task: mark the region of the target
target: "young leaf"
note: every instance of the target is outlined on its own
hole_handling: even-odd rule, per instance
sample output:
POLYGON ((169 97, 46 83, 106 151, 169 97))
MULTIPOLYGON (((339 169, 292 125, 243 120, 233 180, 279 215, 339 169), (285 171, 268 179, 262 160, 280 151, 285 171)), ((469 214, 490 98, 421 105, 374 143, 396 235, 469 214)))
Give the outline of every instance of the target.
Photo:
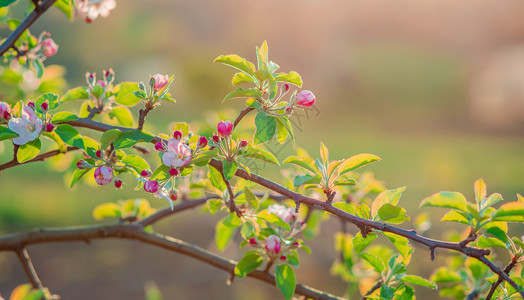
POLYGON ((126 107, 120 106, 115 106, 117 107, 113 107, 110 113, 110 115, 115 116, 117 119, 119 124, 126 127, 133 127, 133 116, 130 110, 126 107))
POLYGON ((246 148, 242 154, 242 156, 257 159, 277 165, 281 165, 280 164, 275 156, 270 152, 263 149, 258 148, 249 146, 250 147, 246 148))
POLYGON ((422 201, 419 207, 441 207, 446 208, 457 209, 466 212, 467 210, 467 201, 463 194, 456 192, 450 192, 445 191, 436 193, 422 200, 422 201))
POLYGON ((119 104, 127 106, 133 106, 140 102, 142 99, 138 98, 133 92, 135 91, 139 91, 138 83, 132 82, 123 82, 117 85, 116 85, 113 91, 115 95, 115 101, 119 104))
POLYGON ((263 262, 263 258, 255 251, 250 251, 245 253, 243 257, 238 263, 235 267, 235 274, 236 276, 241 278, 245 277, 248 273, 254 270, 260 266, 263 262))
POLYGON ((281 265, 277 265, 275 269, 276 280, 276 284, 283 294, 286 299, 287 300, 291 299, 294 296, 296 280, 294 272, 291 267, 285 264, 281 265))
POLYGON ((366 238, 363 238, 361 232, 358 232, 352 240, 355 251, 359 254, 374 240, 378 237, 375 233, 371 233, 367 234, 366 238))
POLYGON ((255 82, 254 78, 250 76, 243 72, 239 72, 235 74, 232 79, 232 84, 235 85, 242 83, 255 83, 255 82))
POLYGON ((384 235, 390 240, 400 253, 403 257, 407 257, 410 253, 412 249, 407 238, 391 233, 387 232, 383 232, 384 235))
POLYGON ((227 188, 225 184, 219 171, 212 167, 209 167, 208 178, 212 186, 219 190, 219 191, 223 191, 227 188))
POLYGON ((276 119, 279 124, 284 126, 287 132, 289 137, 290 137, 293 144, 294 146, 295 144, 295 137, 293 128, 290 121, 289 121, 288 117, 282 116, 278 116, 280 117, 276 117, 276 119))
POLYGON ((376 216, 380 208, 385 204, 397 205, 402 194, 406 187, 400 187, 400 188, 382 191, 375 199, 372 204, 371 214, 373 218, 374 217, 376 216))
POLYGON ((104 203, 96 206, 93 211, 93 215, 94 219, 99 220, 106 218, 115 217, 120 217, 122 216, 121 212, 121 208, 116 204, 114 203, 104 203))
POLYGON ((482 178, 477 180, 476 180, 474 184, 475 198, 477 204, 479 208, 482 206, 483 206, 482 203, 483 202, 485 198, 487 193, 486 189, 486 185, 483 179, 482 178))
POLYGON ((54 4, 54 6, 58 8, 60 10, 67 16, 69 20, 72 20, 73 18, 73 11, 74 11, 72 2, 70 1, 72 0, 57 0, 54 4))
POLYGON ((260 90, 255 88, 246 89, 246 90, 239 88, 227 94, 224 98, 222 102, 224 102, 231 99, 238 98, 261 98, 263 94, 264 93, 260 90))
POLYGON ((113 143, 115 148, 116 149, 129 148, 139 142, 145 142, 149 143, 156 138, 152 135, 143 131, 137 130, 129 130, 131 131, 126 131, 117 137, 113 143))
POLYGON ((453 210, 449 210, 441 219, 441 221, 448 221, 460 223, 467 225, 471 224, 470 223, 465 213, 461 211, 453 210))
POLYGON ((379 209, 378 214, 379 217, 381 221, 383 221, 395 224, 400 224, 404 222, 405 221, 409 221, 410 219, 406 214, 406 212, 404 208, 392 205, 388 203, 386 203, 379 209))
POLYGON ((85 169, 83 170, 79 169, 75 169, 70 183, 70 187, 72 187, 83 177, 92 169, 85 169))
POLYGON ((113 143, 122 133, 120 130, 116 129, 111 129, 113 130, 109 130, 103 133, 100 140, 101 149, 107 149, 111 143, 113 143))
POLYGON ((247 221, 241 224, 241 233, 242 237, 246 240, 250 238, 255 232, 256 234, 256 229, 252 222, 251 221, 247 221))
POLYGON ((511 202, 503 204, 495 213, 493 216, 493 221, 501 221, 520 222, 524 222, 524 202, 514 201, 516 202, 511 202))
POLYGON ((318 171, 316 168, 314 159, 310 157, 302 156, 290 156, 284 160, 282 164, 294 164, 301 167, 314 173, 317 173, 318 171))
POLYGON ((502 248, 506 248, 506 244, 500 240, 496 238, 487 237, 483 236, 480 236, 477 241, 477 247, 483 248, 498 247, 502 248))
POLYGON ((301 87, 303 83, 301 76, 296 72, 294 71, 292 71, 288 73, 280 73, 275 76, 275 80, 279 82, 285 82, 293 84, 299 87, 301 87))
POLYGON ((320 142, 320 153, 321 159, 322 159, 325 166, 328 166, 329 162, 329 151, 327 147, 325 146, 323 142, 320 142))
POLYGON ((60 112, 56 113, 55 113, 51 119, 51 122, 55 124, 63 122, 67 122, 72 121, 79 119, 79 117, 73 113, 65 111, 60 112))
POLYGON ((269 223, 280 227, 288 231, 292 230, 291 229, 289 225, 289 224, 284 221, 278 216, 275 214, 271 213, 266 209, 261 211, 257 214, 257 217, 264 220, 269 223))
POLYGON ((258 209, 259 205, 259 203, 258 199, 250 189, 246 186, 244 189, 244 194, 246 198, 247 201, 252 208, 257 209, 258 209))
POLYGON ((126 155, 122 160, 122 162, 128 165, 132 168, 138 173, 139 173, 143 170, 149 170, 151 169, 148 163, 141 157, 137 155, 126 155))
POLYGON ((224 55, 220 56, 215 59, 215 62, 219 62, 237 69, 243 72, 252 76, 254 76, 256 71, 255 67, 252 63, 241 57, 237 55, 233 54, 229 55, 224 55))
POLYGON ((41 142, 39 138, 38 138, 33 141, 31 141, 19 147, 16 157, 18 162, 21 163, 28 161, 34 158, 39 154, 41 146, 41 142))
POLYGON ((333 206, 346 212, 353 215, 357 215, 356 214, 355 208, 351 205, 345 202, 337 202, 333 204, 333 206))
POLYGON ((342 175, 353 170, 370 163, 381 160, 381 158, 372 154, 364 153, 362 154, 358 154, 351 157, 343 161, 343 162, 339 167, 339 174, 342 175))
POLYGON ((18 137, 18 134, 17 134, 6 127, 2 126, 0 126, 0 141, 13 138, 16 137, 18 137))
POLYGON ((62 125, 58 125, 55 129, 55 133, 57 133, 60 138, 68 145, 76 147, 83 149, 85 148, 84 143, 81 136, 76 129, 71 126, 72 125, 64 124, 60 124, 62 125))
POLYGON ((376 272, 380 274, 381 273, 385 270, 385 265, 383 261, 378 257, 374 255, 367 253, 361 253, 359 256, 368 262, 376 271, 376 272))
POLYGON ((414 284, 431 288, 435 290, 437 289, 437 285, 433 282, 418 276, 414 275, 406 275, 402 277, 401 276, 401 281, 407 283, 414 284))
POLYGON ((264 111, 259 111, 255 119, 256 131, 254 138, 255 144, 259 144, 267 142, 271 140, 275 134, 276 130, 277 124, 275 117, 267 115, 264 111))
POLYGON ((215 229, 215 242, 216 246, 219 251, 223 251, 234 237, 236 230, 236 228, 225 225, 224 222, 227 217, 226 217, 217 222, 215 229))
POLYGON ((237 165, 236 161, 223 160, 222 162, 223 168, 223 173, 226 180, 231 180, 234 176, 237 170, 238 165, 237 165))

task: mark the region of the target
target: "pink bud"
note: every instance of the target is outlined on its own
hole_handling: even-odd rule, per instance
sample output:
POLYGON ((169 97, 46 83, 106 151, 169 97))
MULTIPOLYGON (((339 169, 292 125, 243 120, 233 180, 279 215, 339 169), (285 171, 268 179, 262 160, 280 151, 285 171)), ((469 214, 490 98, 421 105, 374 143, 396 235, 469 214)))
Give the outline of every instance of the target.
POLYGON ((41 104, 41 108, 43 111, 47 111, 49 107, 49 105, 47 101, 47 100, 41 104))
POLYGON ((182 138, 182 132, 178 130, 176 130, 175 132, 174 130, 173 137, 174 139, 179 140, 182 138))
POLYGON ((81 170, 87 169, 86 168, 91 165, 86 161, 84 160, 79 160, 76 164, 77 168, 81 170))
POLYGON ((207 146, 208 142, 207 138, 205 136, 201 136, 198 141, 197 145, 199 148, 203 148, 207 146))
POLYGON ((215 143, 218 144, 220 141, 220 137, 218 135, 214 134, 212 138, 215 143))
POLYGON ((219 134, 223 137, 230 135, 232 131, 233 126, 231 122, 228 120, 224 121, 220 121, 218 125, 217 126, 217 130, 219 134))
POLYGON ((107 81, 110 82, 113 80, 115 74, 112 68, 108 69, 110 70, 104 71, 104 75, 107 81))
POLYGON ((167 85, 169 79, 167 75, 155 74, 157 75, 152 76, 150 81, 153 82, 154 80, 153 89, 153 90, 157 91, 163 88, 167 85))
POLYGON ((86 72, 86 82, 87 82, 89 86, 93 86, 95 83, 96 79, 96 75, 97 74, 93 73, 86 72))
POLYGON ((281 244, 280 238, 276 235, 271 235, 267 237, 265 243, 265 249, 271 252, 278 253, 280 252, 281 244))
POLYGON ((248 141, 246 140, 241 140, 239 144, 240 147, 243 148, 247 147, 248 145, 248 141))
POLYGON ((110 183, 112 180, 113 175, 112 173, 112 169, 108 167, 104 166, 100 166, 94 171, 94 176, 96 183, 100 185, 104 185, 110 183))
POLYGON ((164 143, 162 142, 159 142, 155 143, 155 149, 158 151, 166 151, 166 147, 164 143))
POLYGON ((58 45, 50 38, 47 38, 41 42, 42 52, 47 58, 56 54, 58 49, 58 45))
POLYGON ((102 151, 101 150, 97 150, 96 153, 95 152, 97 158, 101 159, 102 157, 102 151))
POLYGON ((157 181, 155 181, 149 180, 151 181, 147 181, 144 185, 144 190, 147 192, 152 193, 156 193, 158 191, 158 187, 159 185, 157 181))
POLYGON ((52 123, 47 123, 49 124, 46 124, 45 131, 48 132, 52 132, 54 128, 54 125, 50 124, 52 123))
POLYGON ((258 241, 254 238, 250 238, 249 240, 249 244, 253 246, 254 246, 258 245, 258 241))
POLYGON ((148 170, 142 170, 140 174, 142 177, 150 177, 152 173, 148 170))
POLYGON ((35 107, 35 104, 31 101, 29 101, 27 105, 28 106, 32 108, 34 111, 35 107))
POLYGON ((122 180, 121 180, 117 178, 117 179, 114 180, 114 184, 115 188, 121 188, 123 183, 122 180))
POLYGON ((7 120, 11 117, 10 113, 6 111, 3 113, 3 118, 7 120))
POLYGON ((171 190, 169 194, 169 196, 172 201, 176 201, 178 198, 178 194, 175 192, 177 191, 171 190))
POLYGON ((284 86, 283 84, 282 89, 283 93, 287 93, 289 91, 290 87, 288 83, 284 83, 284 86))
POLYGON ((172 168, 168 171, 171 176, 177 176, 179 173, 179 171, 177 170, 178 169, 172 168))
POLYGON ((6 120, 8 120, 10 116, 10 106, 8 103, 4 102, 0 102, 0 118, 2 118, 6 120))
POLYGON ((287 259, 288 258, 284 255, 282 255, 281 257, 280 255, 280 260, 286 261, 287 259))
POLYGON ((103 89, 106 85, 106 82, 102 80, 98 80, 96 84, 102 87, 103 89))
POLYGON ((306 90, 302 90, 302 91, 298 93, 297 98, 297 105, 308 107, 312 106, 315 102, 315 98, 314 94, 310 91, 306 90))

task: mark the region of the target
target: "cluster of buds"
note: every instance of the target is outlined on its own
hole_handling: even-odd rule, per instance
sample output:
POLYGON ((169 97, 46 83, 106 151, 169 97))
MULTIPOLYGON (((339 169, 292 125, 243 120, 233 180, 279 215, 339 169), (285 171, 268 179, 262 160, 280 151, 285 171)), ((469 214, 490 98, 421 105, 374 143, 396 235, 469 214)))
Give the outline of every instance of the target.
POLYGON ((235 145, 231 137, 233 129, 233 124, 228 120, 221 120, 217 125, 217 134, 212 135, 213 146, 219 148, 223 155, 228 159, 233 159, 240 151, 248 146, 248 141, 244 140, 237 141, 235 145))
POLYGON ((85 19, 86 22, 89 23, 100 16, 101 17, 108 17, 110 13, 116 6, 116 0, 82 0, 76 4, 77 10, 77 14, 85 19))
MULTIPOLYGON (((139 178, 140 181, 144 182, 144 189, 146 192, 154 194, 158 198, 163 198, 169 201, 176 201, 178 198, 178 192, 173 188, 168 188, 167 184, 171 179, 171 178, 166 181, 162 183, 155 180, 151 180, 151 175, 152 175, 151 171, 147 170, 142 170, 140 174, 142 178, 139 178)), ((173 179, 175 177, 180 174, 177 169, 170 169, 169 172, 173 179)), ((169 186, 174 187, 174 183, 169 186)))
POLYGON ((86 81, 88 85, 88 87, 91 91, 93 95, 97 98, 99 97, 99 93, 95 92, 96 86, 100 86, 104 92, 108 89, 113 82, 115 77, 115 74, 112 68, 108 69, 110 70, 105 70, 101 73, 103 73, 103 78, 104 79, 96 81, 96 73, 92 73, 88 72, 86 74, 86 81))

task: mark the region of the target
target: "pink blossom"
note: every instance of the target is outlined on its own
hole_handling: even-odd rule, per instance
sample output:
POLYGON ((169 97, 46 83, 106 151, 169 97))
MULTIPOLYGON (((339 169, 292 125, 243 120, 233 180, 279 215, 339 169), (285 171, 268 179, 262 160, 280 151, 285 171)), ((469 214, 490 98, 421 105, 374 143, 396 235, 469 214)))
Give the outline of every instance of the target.
POLYGON ((104 166, 100 166, 95 170, 94 175, 96 183, 100 185, 104 185, 109 183, 112 181, 113 173, 111 168, 104 166))
POLYGON ((47 125, 46 123, 45 130, 47 132, 52 132, 54 129, 54 125, 50 123, 48 123, 47 125))
POLYGON ((217 126, 217 130, 219 134, 223 137, 230 135, 232 131, 233 126, 231 122, 228 120, 224 121, 220 121, 217 126))
POLYGON ((316 100, 314 95, 311 91, 307 90, 303 90, 297 94, 297 105, 308 107, 312 106, 315 102, 315 100, 316 100))
POLYGON ((41 42, 42 52, 47 58, 56 54, 58 49, 58 45, 50 38, 46 38, 41 42))
POLYGON ((13 131, 20 136, 13 139, 13 143, 17 145, 23 145, 38 138, 43 126, 42 120, 37 117, 33 109, 29 106, 25 106, 22 111, 21 118, 11 118, 8 123, 9 129, 13 131))
POLYGON ((286 207, 282 205, 278 204, 273 204, 268 207, 268 212, 276 215, 281 219, 287 223, 288 223, 296 218, 296 214, 294 210, 294 209, 286 207))
POLYGON ((191 151, 189 147, 178 140, 174 139, 169 139, 167 147, 167 151, 163 154, 162 158, 163 164, 169 167, 178 168, 187 165, 191 160, 191 151))
POLYGON ((177 176, 179 173, 179 171, 177 170, 178 169, 172 168, 168 171, 171 176, 177 176))
POLYGON ((281 247, 281 243, 280 238, 276 235, 271 235, 267 237, 265 243, 265 249, 271 252, 278 253, 280 252, 281 247))
POLYGON ((116 7, 116 0, 81 0, 77 5, 77 11, 88 23, 95 19, 99 16, 104 17, 109 17, 110 11, 116 7))
POLYGON ((8 103, 4 102, 0 102, 0 121, 8 120, 10 116, 10 106, 8 103))
POLYGON ((200 148, 203 148, 207 146, 208 142, 207 138, 203 136, 201 136, 198 140, 197 146, 200 148))
POLYGON ((169 77, 166 75, 156 74, 151 78, 155 80, 154 81, 153 90, 157 91, 165 87, 167 84, 169 80, 169 77))
POLYGON ((144 185, 144 190, 147 192, 152 193, 156 193, 158 191, 159 185, 157 181, 149 180, 151 181, 147 181, 144 185))

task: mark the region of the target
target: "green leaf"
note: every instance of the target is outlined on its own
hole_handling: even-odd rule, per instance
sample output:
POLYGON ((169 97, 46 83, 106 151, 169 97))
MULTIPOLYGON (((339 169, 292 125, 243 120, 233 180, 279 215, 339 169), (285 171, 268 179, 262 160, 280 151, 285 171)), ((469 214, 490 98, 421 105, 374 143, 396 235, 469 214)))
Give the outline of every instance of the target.
POLYGON ((127 107, 117 106, 113 107, 110 113, 110 115, 116 117, 118 121, 119 124, 126 127, 133 127, 133 116, 131 112, 127 107))
POLYGON ((313 158, 304 156, 290 156, 284 160, 282 164, 294 164, 312 172, 316 174, 318 171, 316 167, 315 166, 315 162, 313 158))
POLYGON ((275 118, 280 126, 284 126, 287 132, 289 137, 291 138, 293 145, 295 145, 295 136, 293 128, 290 121, 289 121, 288 117, 284 116, 280 116, 275 118))
POLYGON ((151 176, 151 180, 153 180, 162 181, 170 178, 171 176, 168 171, 172 168, 162 164, 153 172, 151 176))
POLYGON ((6 7, 13 3, 17 1, 18 0, 0 0, 0 7, 6 7))
POLYGON ((395 224, 400 224, 404 222, 405 221, 409 221, 410 219, 406 214, 406 212, 404 208, 392 205, 388 203, 386 203, 379 209, 378 214, 379 217, 381 221, 383 221, 395 224))
POLYGON ((312 175, 298 175, 296 176, 295 176, 293 184, 295 187, 299 186, 303 184, 318 184, 321 182, 321 178, 320 176, 312 175))
POLYGON ((223 220, 223 224, 229 227, 236 228, 240 226, 241 226, 242 222, 242 218, 241 220, 235 213, 231 213, 224 219, 223 220))
POLYGON ((497 210, 493 216, 493 221, 501 221, 520 222, 524 222, 524 202, 515 201, 513 202, 505 203, 497 210))
POLYGON ((241 278, 245 277, 248 273, 254 270, 260 266, 263 262, 263 258, 255 251, 249 251, 244 254, 243 258, 239 261, 235 267, 234 271, 236 276, 241 278))
POLYGON ((208 178, 212 186, 219 190, 219 191, 223 191, 227 188, 225 184, 219 171, 218 171, 214 168, 210 166, 207 178, 208 178))
POLYGON ((328 166, 329 162, 329 151, 327 147, 325 146, 323 142, 320 142, 320 154, 321 158, 323 161, 325 166, 328 166))
POLYGON ((102 149, 107 149, 122 133, 120 130, 116 129, 111 129, 113 130, 109 130, 103 133, 100 140, 100 144, 102 149))
POLYGON ((280 73, 275 76, 275 80, 281 82, 285 82, 293 84, 299 87, 302 87, 303 82, 301 77, 297 72, 293 71, 292 71, 288 73, 280 73))
POLYGON ((224 97, 223 102, 224 102, 231 99, 238 98, 261 98, 263 94, 264 93, 260 90, 255 88, 245 89, 239 88, 229 93, 224 97))
POLYGON ((264 41, 260 47, 256 47, 257 61, 257 65, 259 70, 265 68, 268 62, 268 48, 267 41, 264 41))
POLYGON ((256 233, 256 229, 251 221, 247 221, 241 224, 241 233, 242 237, 246 240, 250 238, 252 235, 256 233))
POLYGON ((37 77, 37 78, 41 78, 43 76, 44 68, 41 62, 37 59, 32 59, 31 61, 31 65, 37 77))
POLYGON ((483 209, 490 207, 494 204, 498 202, 503 201, 502 195, 498 193, 493 193, 487 198, 483 206, 483 209))
POLYGON ((121 135, 117 137, 113 143, 115 149, 129 148, 133 146, 137 143, 143 141, 141 142, 145 142, 149 143, 152 142, 155 138, 154 136, 148 133, 138 130, 129 130, 131 131, 126 131, 121 134, 121 135))
POLYGON ((508 237, 505 231, 498 227, 492 227, 486 230, 486 234, 488 234, 500 240, 505 243, 509 242, 508 241, 508 237))
POLYGON ((73 6, 71 2, 71 0, 57 0, 54 5, 56 7, 60 10, 71 20, 73 19, 73 6))
POLYGON ((37 111, 42 112, 41 107, 41 106, 46 100, 48 103, 48 110, 52 110, 58 107, 59 105, 58 99, 58 95, 57 95, 53 93, 44 93, 37 98, 35 102, 35 107, 37 111))
POLYGON ((58 123, 67 122, 77 120, 79 119, 79 117, 73 113, 65 111, 61 111, 54 114, 51 119, 51 123, 57 124, 58 123))
POLYGON ((263 149, 258 148, 249 146, 250 147, 246 148, 242 154, 242 156, 246 157, 253 158, 267 162, 277 165, 281 165, 280 164, 275 156, 270 152, 263 149))
POLYGON ((357 232, 357 233, 353 239, 352 238, 353 245, 357 254, 360 254, 371 242, 377 238, 377 236, 375 233, 371 233, 367 234, 366 238, 363 238, 361 232, 357 232))
POLYGON ((41 146, 41 142, 39 138, 38 138, 33 141, 29 141, 29 142, 25 144, 20 146, 17 152, 17 160, 20 164, 21 163, 28 161, 34 158, 39 154, 41 146))
POLYGON ((259 111, 255 119, 256 131, 254 139, 255 144, 259 144, 267 142, 271 140, 275 134, 277 125, 277 122, 275 118, 266 114, 265 112, 259 111))
POLYGON ((246 198, 247 201, 252 208, 257 209, 258 209, 259 205, 259 201, 258 199, 250 189, 246 186, 244 189, 244 194, 246 198))
POLYGON ((351 157, 343 161, 343 162, 339 167, 339 174, 341 175, 351 171, 367 164, 377 161, 381 160, 381 158, 372 154, 364 153, 362 154, 358 154, 351 157))
POLYGON ((78 87, 70 90, 65 93, 60 100, 61 103, 74 100, 85 100, 89 99, 89 92, 87 88, 85 87, 78 87))
POLYGON ((447 283, 462 282, 463 280, 461 276, 455 272, 451 270, 446 267, 441 267, 434 272, 432 276, 431 274, 430 280, 435 282, 438 283, 447 283))
POLYGON ((223 251, 234 237, 236 230, 236 228, 225 225, 224 222, 226 218, 224 218, 217 222, 215 229, 215 242, 216 246, 219 251, 223 251))
POLYGON ((126 155, 122 160, 122 162, 128 165, 134 169, 137 173, 139 173, 143 170, 149 170, 151 169, 148 163, 141 157, 137 155, 126 155))
POLYGON ((209 210, 212 215, 215 215, 216 211, 220 208, 221 208, 223 203, 222 200, 216 199, 212 199, 207 202, 209 210))
POLYGON ((209 150, 201 152, 191 160, 191 163, 196 165, 198 166, 202 166, 206 165, 209 161, 211 159, 217 156, 218 154, 218 149, 216 148, 212 149, 214 150, 209 150))
POLYGON ((397 205, 402 194, 406 187, 400 187, 400 188, 382 191, 375 199, 372 204, 371 214, 373 218, 374 217, 375 217, 382 206, 386 204, 397 205))
POLYGON ((132 82, 123 82, 114 87, 113 93, 115 94, 115 101, 119 104, 127 106, 134 106, 142 100, 133 93, 135 91, 139 91, 138 83, 132 82))
POLYGON ((242 83, 255 83, 255 79, 252 77, 243 72, 239 72, 234 75, 232 79, 232 84, 235 85, 242 83))
POLYGON ((0 141, 13 138, 18 137, 18 134, 17 134, 6 127, 2 126, 0 126, 0 141))
POLYGON ((356 207, 356 210, 357 216, 365 219, 369 219, 370 215, 370 210, 366 203, 362 203, 356 207))
POLYGON ((384 235, 390 240, 400 253, 403 257, 405 257, 410 254, 410 253, 412 249, 407 238, 391 233, 387 232, 383 232, 384 235))
POLYGON ((498 247, 502 248, 506 248, 506 244, 499 239, 495 238, 480 236, 477 241, 477 247, 483 248, 498 247))
POLYGON ((450 192, 444 191, 442 192, 436 193, 422 200, 420 207, 441 207, 446 208, 457 209, 466 212, 467 210, 467 201, 463 194, 456 192, 450 192))
POLYGON ((63 140, 65 144, 83 149, 85 148, 84 143, 81 136, 76 129, 71 126, 72 125, 65 124, 61 124, 56 127, 54 131, 63 140))
POLYGON ((234 176, 237 170, 238 166, 236 162, 237 161, 233 161, 226 160, 222 161, 223 169, 223 173, 226 180, 231 180, 234 176))
POLYGON ((278 117, 274 119, 277 121, 277 133, 276 138, 279 143, 282 144, 286 141, 289 134, 284 124, 282 123, 281 118, 282 117, 278 117))
POLYGON ((474 182, 475 199, 478 206, 479 207, 481 207, 481 205, 485 198, 487 193, 486 188, 487 190, 486 185, 483 179, 479 179, 474 182))
POLYGON ((290 250, 292 251, 288 251, 286 257, 286 263, 297 268, 299 267, 299 257, 296 251, 294 250, 290 250))
POLYGON ((413 284, 421 286, 423 286, 431 288, 435 290, 437 289, 437 285, 433 282, 418 276, 414 275, 406 275, 402 277, 401 276, 401 281, 406 283, 413 284))
POLYGON ((368 262, 376 271, 379 274, 383 272, 385 268, 385 265, 383 261, 378 257, 374 255, 367 253, 361 253, 359 256, 368 262))
POLYGON ((470 225, 470 223, 466 215, 467 214, 461 211, 451 210, 450 209, 441 219, 441 221, 448 221, 460 223, 467 225, 470 225))
POLYGON ((215 62, 219 62, 237 69, 247 74, 254 76, 256 71, 255 67, 252 63, 241 57, 237 55, 233 54, 229 55, 224 55, 220 56, 215 59, 215 62))
POLYGON ((104 203, 99 205, 98 205, 94 208, 93 213, 93 215, 94 219, 99 220, 106 218, 115 217, 120 217, 122 216, 121 211, 121 209, 117 204, 113 203, 104 203))
POLYGON ((291 267, 285 264, 281 265, 277 265, 275 269, 275 273, 276 277, 275 278, 277 287, 280 289, 286 299, 287 300, 291 299, 294 296, 296 280, 294 272, 291 267))
POLYGON ((404 284, 401 284, 396 290, 395 292, 392 300, 414 300, 415 298, 414 293, 414 289, 411 287, 404 284))
POLYGON ((85 169, 83 170, 79 169, 75 169, 73 173, 73 175, 70 183, 70 187, 72 187, 83 177, 92 169, 88 168, 90 169, 85 169))
POLYGON ((333 206, 350 214, 355 215, 356 215, 356 213, 355 208, 351 205, 345 202, 337 202, 333 204, 333 206))
POLYGON ((284 221, 278 216, 275 214, 271 213, 266 209, 261 211, 257 214, 258 218, 262 219, 271 224, 282 228, 288 231, 292 230, 291 229, 289 224, 284 221))

